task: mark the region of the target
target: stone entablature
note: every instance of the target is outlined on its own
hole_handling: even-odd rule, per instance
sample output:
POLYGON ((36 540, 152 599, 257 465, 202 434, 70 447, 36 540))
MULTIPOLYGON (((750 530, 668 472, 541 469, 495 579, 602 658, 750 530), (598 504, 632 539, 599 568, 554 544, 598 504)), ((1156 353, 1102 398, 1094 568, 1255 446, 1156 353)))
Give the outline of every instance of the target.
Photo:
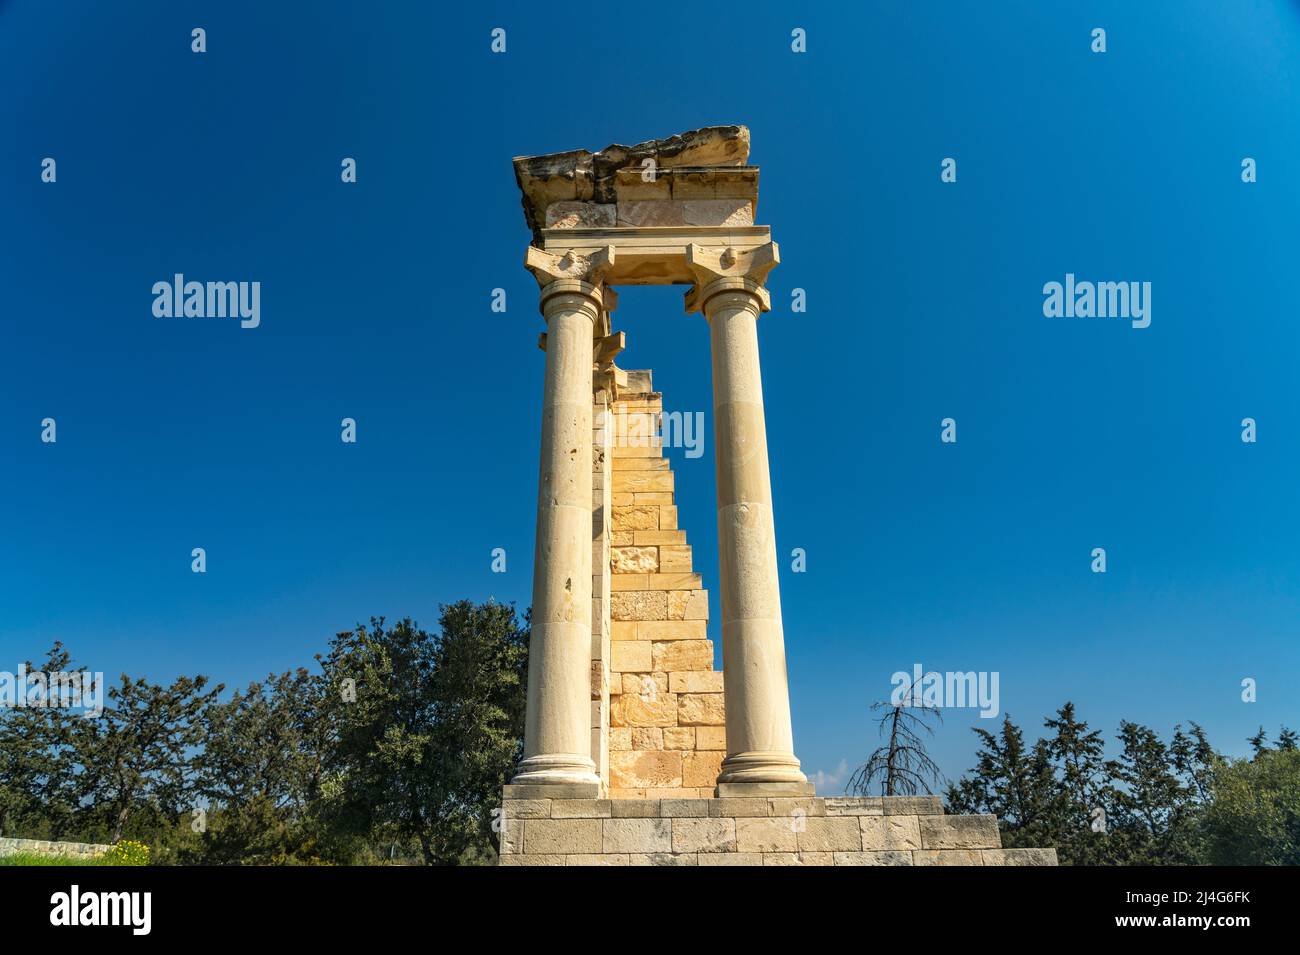
POLYGON ((1003 849, 994 815, 945 816, 939 797, 811 798, 770 797, 626 799, 513 798, 508 788, 504 811, 501 865, 618 865, 860 866, 867 865, 1056 866, 1054 849, 1003 849))
POLYGON ((651 227, 669 224, 662 219, 678 220, 678 224, 722 225, 739 216, 752 224, 757 200, 758 168, 748 165, 749 133, 745 126, 722 126, 695 130, 666 139, 646 141, 633 146, 611 145, 597 152, 577 150, 532 157, 515 157, 514 167, 527 223, 537 241, 543 228, 608 227, 620 225, 651 227))

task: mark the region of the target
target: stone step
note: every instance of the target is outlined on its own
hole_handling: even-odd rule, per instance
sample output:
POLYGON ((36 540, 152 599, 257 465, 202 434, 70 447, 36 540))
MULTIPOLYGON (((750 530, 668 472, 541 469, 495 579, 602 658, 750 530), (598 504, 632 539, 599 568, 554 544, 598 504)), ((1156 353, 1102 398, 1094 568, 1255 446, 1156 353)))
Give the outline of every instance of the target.
POLYGON ((931 815, 918 817, 922 850, 968 850, 1001 849, 1001 840, 996 817, 992 815, 931 815))

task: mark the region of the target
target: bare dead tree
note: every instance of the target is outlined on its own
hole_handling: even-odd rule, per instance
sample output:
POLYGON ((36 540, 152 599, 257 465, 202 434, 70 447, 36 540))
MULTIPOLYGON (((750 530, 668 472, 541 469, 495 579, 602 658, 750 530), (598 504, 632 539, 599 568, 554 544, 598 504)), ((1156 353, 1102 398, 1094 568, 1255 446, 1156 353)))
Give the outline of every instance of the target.
POLYGON ((938 707, 925 703, 913 684, 909 685, 900 702, 878 701, 870 706, 872 712, 881 714, 876 721, 881 735, 888 733, 888 742, 875 750, 863 765, 859 766, 849 781, 848 792, 865 797, 878 781, 883 796, 932 794, 931 782, 938 784, 942 777, 940 769, 927 753, 925 737, 933 737, 934 731, 927 721, 932 717, 942 723, 942 713, 938 707))

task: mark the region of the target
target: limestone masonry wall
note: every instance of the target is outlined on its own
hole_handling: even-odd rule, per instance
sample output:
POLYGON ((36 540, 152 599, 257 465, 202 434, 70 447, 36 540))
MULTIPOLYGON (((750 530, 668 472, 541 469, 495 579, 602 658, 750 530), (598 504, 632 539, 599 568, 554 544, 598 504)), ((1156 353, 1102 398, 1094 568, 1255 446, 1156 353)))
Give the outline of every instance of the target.
POLYGON ((608 661, 609 710, 607 795, 613 799, 650 799, 712 796, 726 747, 722 672, 713 670, 713 643, 707 638, 708 594, 695 570, 685 531, 678 527, 673 474, 658 438, 663 395, 650 390, 650 372, 627 372, 631 384, 646 391, 621 391, 609 409, 610 509, 608 561, 610 651, 608 661))
POLYGON ((996 817, 989 815, 945 816, 939 796, 858 798, 781 797, 628 799, 508 798, 505 802, 501 865, 743 865, 820 866, 899 865, 1056 866, 1055 849, 1001 849, 996 817))

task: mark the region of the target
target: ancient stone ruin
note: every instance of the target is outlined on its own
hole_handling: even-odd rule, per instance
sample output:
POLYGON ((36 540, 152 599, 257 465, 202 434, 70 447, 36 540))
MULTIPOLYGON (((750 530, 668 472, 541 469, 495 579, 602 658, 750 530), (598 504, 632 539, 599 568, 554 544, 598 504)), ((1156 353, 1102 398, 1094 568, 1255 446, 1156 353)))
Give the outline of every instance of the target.
POLYGON ((1055 850, 1002 849, 994 816, 946 816, 938 797, 818 798, 795 757, 791 727, 756 321, 771 306, 763 282, 780 259, 768 227, 755 224, 758 168, 748 164, 749 132, 743 125, 707 128, 640 144, 517 158, 514 165, 532 238, 524 263, 539 283, 546 365, 524 759, 505 791, 501 862, 508 865, 655 864, 1055 864, 1055 850), (618 285, 683 284, 687 313, 701 312, 710 329, 716 474, 723 672, 714 671, 706 592, 674 503, 674 479, 656 427, 663 403, 648 372, 618 367, 626 336, 612 328, 618 285))

